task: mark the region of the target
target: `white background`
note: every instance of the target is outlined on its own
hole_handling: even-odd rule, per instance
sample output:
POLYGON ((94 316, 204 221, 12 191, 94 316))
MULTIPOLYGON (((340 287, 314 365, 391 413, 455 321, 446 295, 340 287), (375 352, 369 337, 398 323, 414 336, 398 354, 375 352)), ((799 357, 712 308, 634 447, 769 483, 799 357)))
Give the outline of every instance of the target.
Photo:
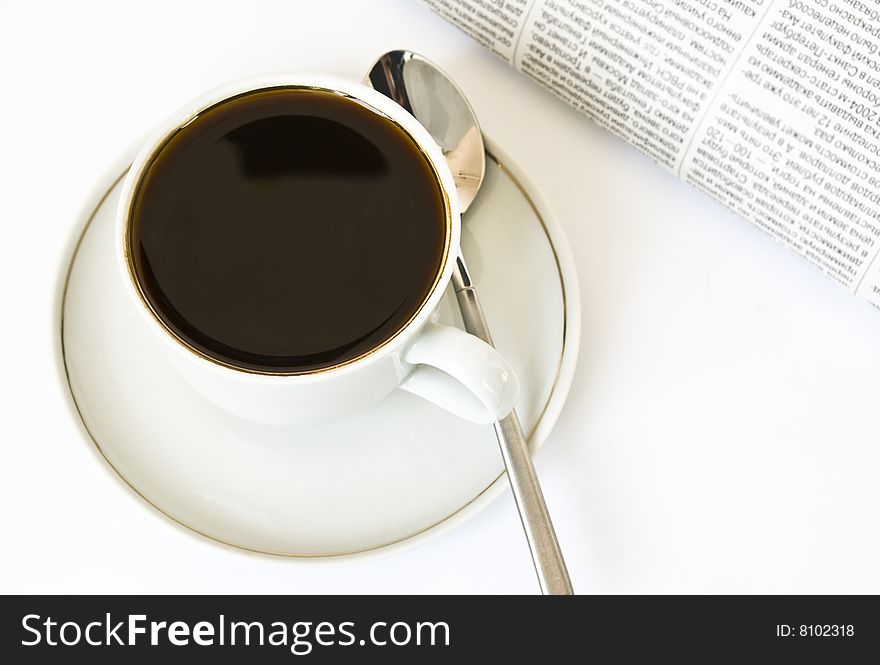
POLYGON ((11 3, 4 0, 0 12, 0 60, 2 67, 0 190, 2 321, 2 414, 0 592, 235 592, 274 593, 392 592, 533 593, 537 588, 512 500, 506 495, 465 525, 402 554, 332 565, 308 564, 227 550, 169 523, 116 482, 70 421, 55 371, 52 319, 60 257, 79 207, 98 176, 134 138, 191 97, 230 78, 274 69, 308 70, 359 78, 379 53, 394 48, 416 49, 441 64, 469 94, 485 130, 527 169, 561 219, 573 247, 583 297, 583 342, 571 399, 536 463, 576 588, 580 593, 681 592, 880 592, 880 426, 880 315, 803 262, 519 75, 414 0, 11 3))

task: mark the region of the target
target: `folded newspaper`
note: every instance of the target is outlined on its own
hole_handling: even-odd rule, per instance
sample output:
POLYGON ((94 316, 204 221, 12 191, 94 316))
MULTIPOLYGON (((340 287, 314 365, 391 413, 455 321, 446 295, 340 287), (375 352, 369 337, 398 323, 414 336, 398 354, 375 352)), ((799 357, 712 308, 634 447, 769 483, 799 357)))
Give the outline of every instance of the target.
POLYGON ((685 180, 756 225, 852 291, 880 308, 880 0, 424 0, 427 4, 518 69, 685 180))

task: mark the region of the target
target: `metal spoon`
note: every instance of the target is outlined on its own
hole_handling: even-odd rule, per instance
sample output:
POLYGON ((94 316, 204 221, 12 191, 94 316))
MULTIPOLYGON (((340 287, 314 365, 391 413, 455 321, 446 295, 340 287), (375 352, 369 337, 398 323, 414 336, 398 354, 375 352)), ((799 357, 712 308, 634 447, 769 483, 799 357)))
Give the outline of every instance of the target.
MULTIPOLYGON (((442 149, 453 175, 462 212, 467 210, 475 198, 483 180, 485 168, 485 150, 481 132, 474 112, 463 93, 441 69, 425 58, 410 51, 396 50, 382 55, 371 69, 365 82, 407 109, 429 132, 442 149)), ((514 496, 529 545, 542 592, 554 595, 572 595, 573 591, 564 561, 528 450, 527 441, 514 411, 494 425, 514 496)), ((452 279, 466 330, 490 344, 492 340, 474 285, 469 275, 464 259, 459 257, 452 279)))

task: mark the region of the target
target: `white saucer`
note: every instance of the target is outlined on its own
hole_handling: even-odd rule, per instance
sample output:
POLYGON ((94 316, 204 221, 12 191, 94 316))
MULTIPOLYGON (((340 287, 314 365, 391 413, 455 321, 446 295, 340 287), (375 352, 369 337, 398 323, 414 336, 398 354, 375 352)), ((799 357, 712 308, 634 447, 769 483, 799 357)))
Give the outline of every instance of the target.
MULTIPOLYGON (((182 384, 161 356, 139 316, 125 296, 113 254, 113 220, 124 168, 116 168, 101 181, 94 203, 78 223, 82 235, 72 254, 61 306, 61 353, 75 408, 89 436, 118 475, 152 506, 193 531, 233 546, 266 553, 304 557, 349 555, 413 543, 471 516, 507 487, 506 477, 492 429, 465 422, 412 395, 398 391, 375 407, 337 422, 304 428, 270 427, 242 421, 213 407, 182 384)), ((534 450, 545 440, 559 414, 572 379, 580 337, 580 316, 576 277, 568 245, 557 222, 518 168, 490 143, 491 154, 483 190, 465 220, 461 243, 481 296, 496 343, 518 372, 524 389, 517 409, 534 450)), ((453 299, 448 294, 442 308, 447 322, 459 322, 453 299)))

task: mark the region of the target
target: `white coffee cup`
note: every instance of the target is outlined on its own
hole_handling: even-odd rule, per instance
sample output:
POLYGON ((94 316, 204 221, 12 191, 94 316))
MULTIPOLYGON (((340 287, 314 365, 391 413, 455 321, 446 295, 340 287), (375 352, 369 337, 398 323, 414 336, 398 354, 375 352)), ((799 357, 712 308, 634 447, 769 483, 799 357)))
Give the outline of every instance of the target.
POLYGON ((498 351, 467 332, 436 323, 436 312, 460 251, 460 216, 453 178, 440 148, 421 124, 403 108, 369 87, 335 77, 281 73, 246 78, 218 87, 186 105, 164 122, 139 151, 124 181, 117 214, 115 250, 127 292, 146 324, 166 346, 166 356, 184 380, 206 399, 226 411, 246 419, 273 424, 302 423, 334 419, 376 403, 397 388, 412 392, 462 417, 480 423, 490 423, 511 412, 520 388, 512 368, 498 351), (389 339, 358 358, 333 367, 285 375, 231 366, 213 359, 188 344, 163 323, 144 297, 131 261, 129 225, 135 191, 149 164, 171 134, 206 110, 242 93, 280 87, 322 90, 352 98, 365 107, 397 124, 415 141, 432 166, 443 193, 446 215, 446 243, 439 275, 431 292, 413 318, 389 339))

